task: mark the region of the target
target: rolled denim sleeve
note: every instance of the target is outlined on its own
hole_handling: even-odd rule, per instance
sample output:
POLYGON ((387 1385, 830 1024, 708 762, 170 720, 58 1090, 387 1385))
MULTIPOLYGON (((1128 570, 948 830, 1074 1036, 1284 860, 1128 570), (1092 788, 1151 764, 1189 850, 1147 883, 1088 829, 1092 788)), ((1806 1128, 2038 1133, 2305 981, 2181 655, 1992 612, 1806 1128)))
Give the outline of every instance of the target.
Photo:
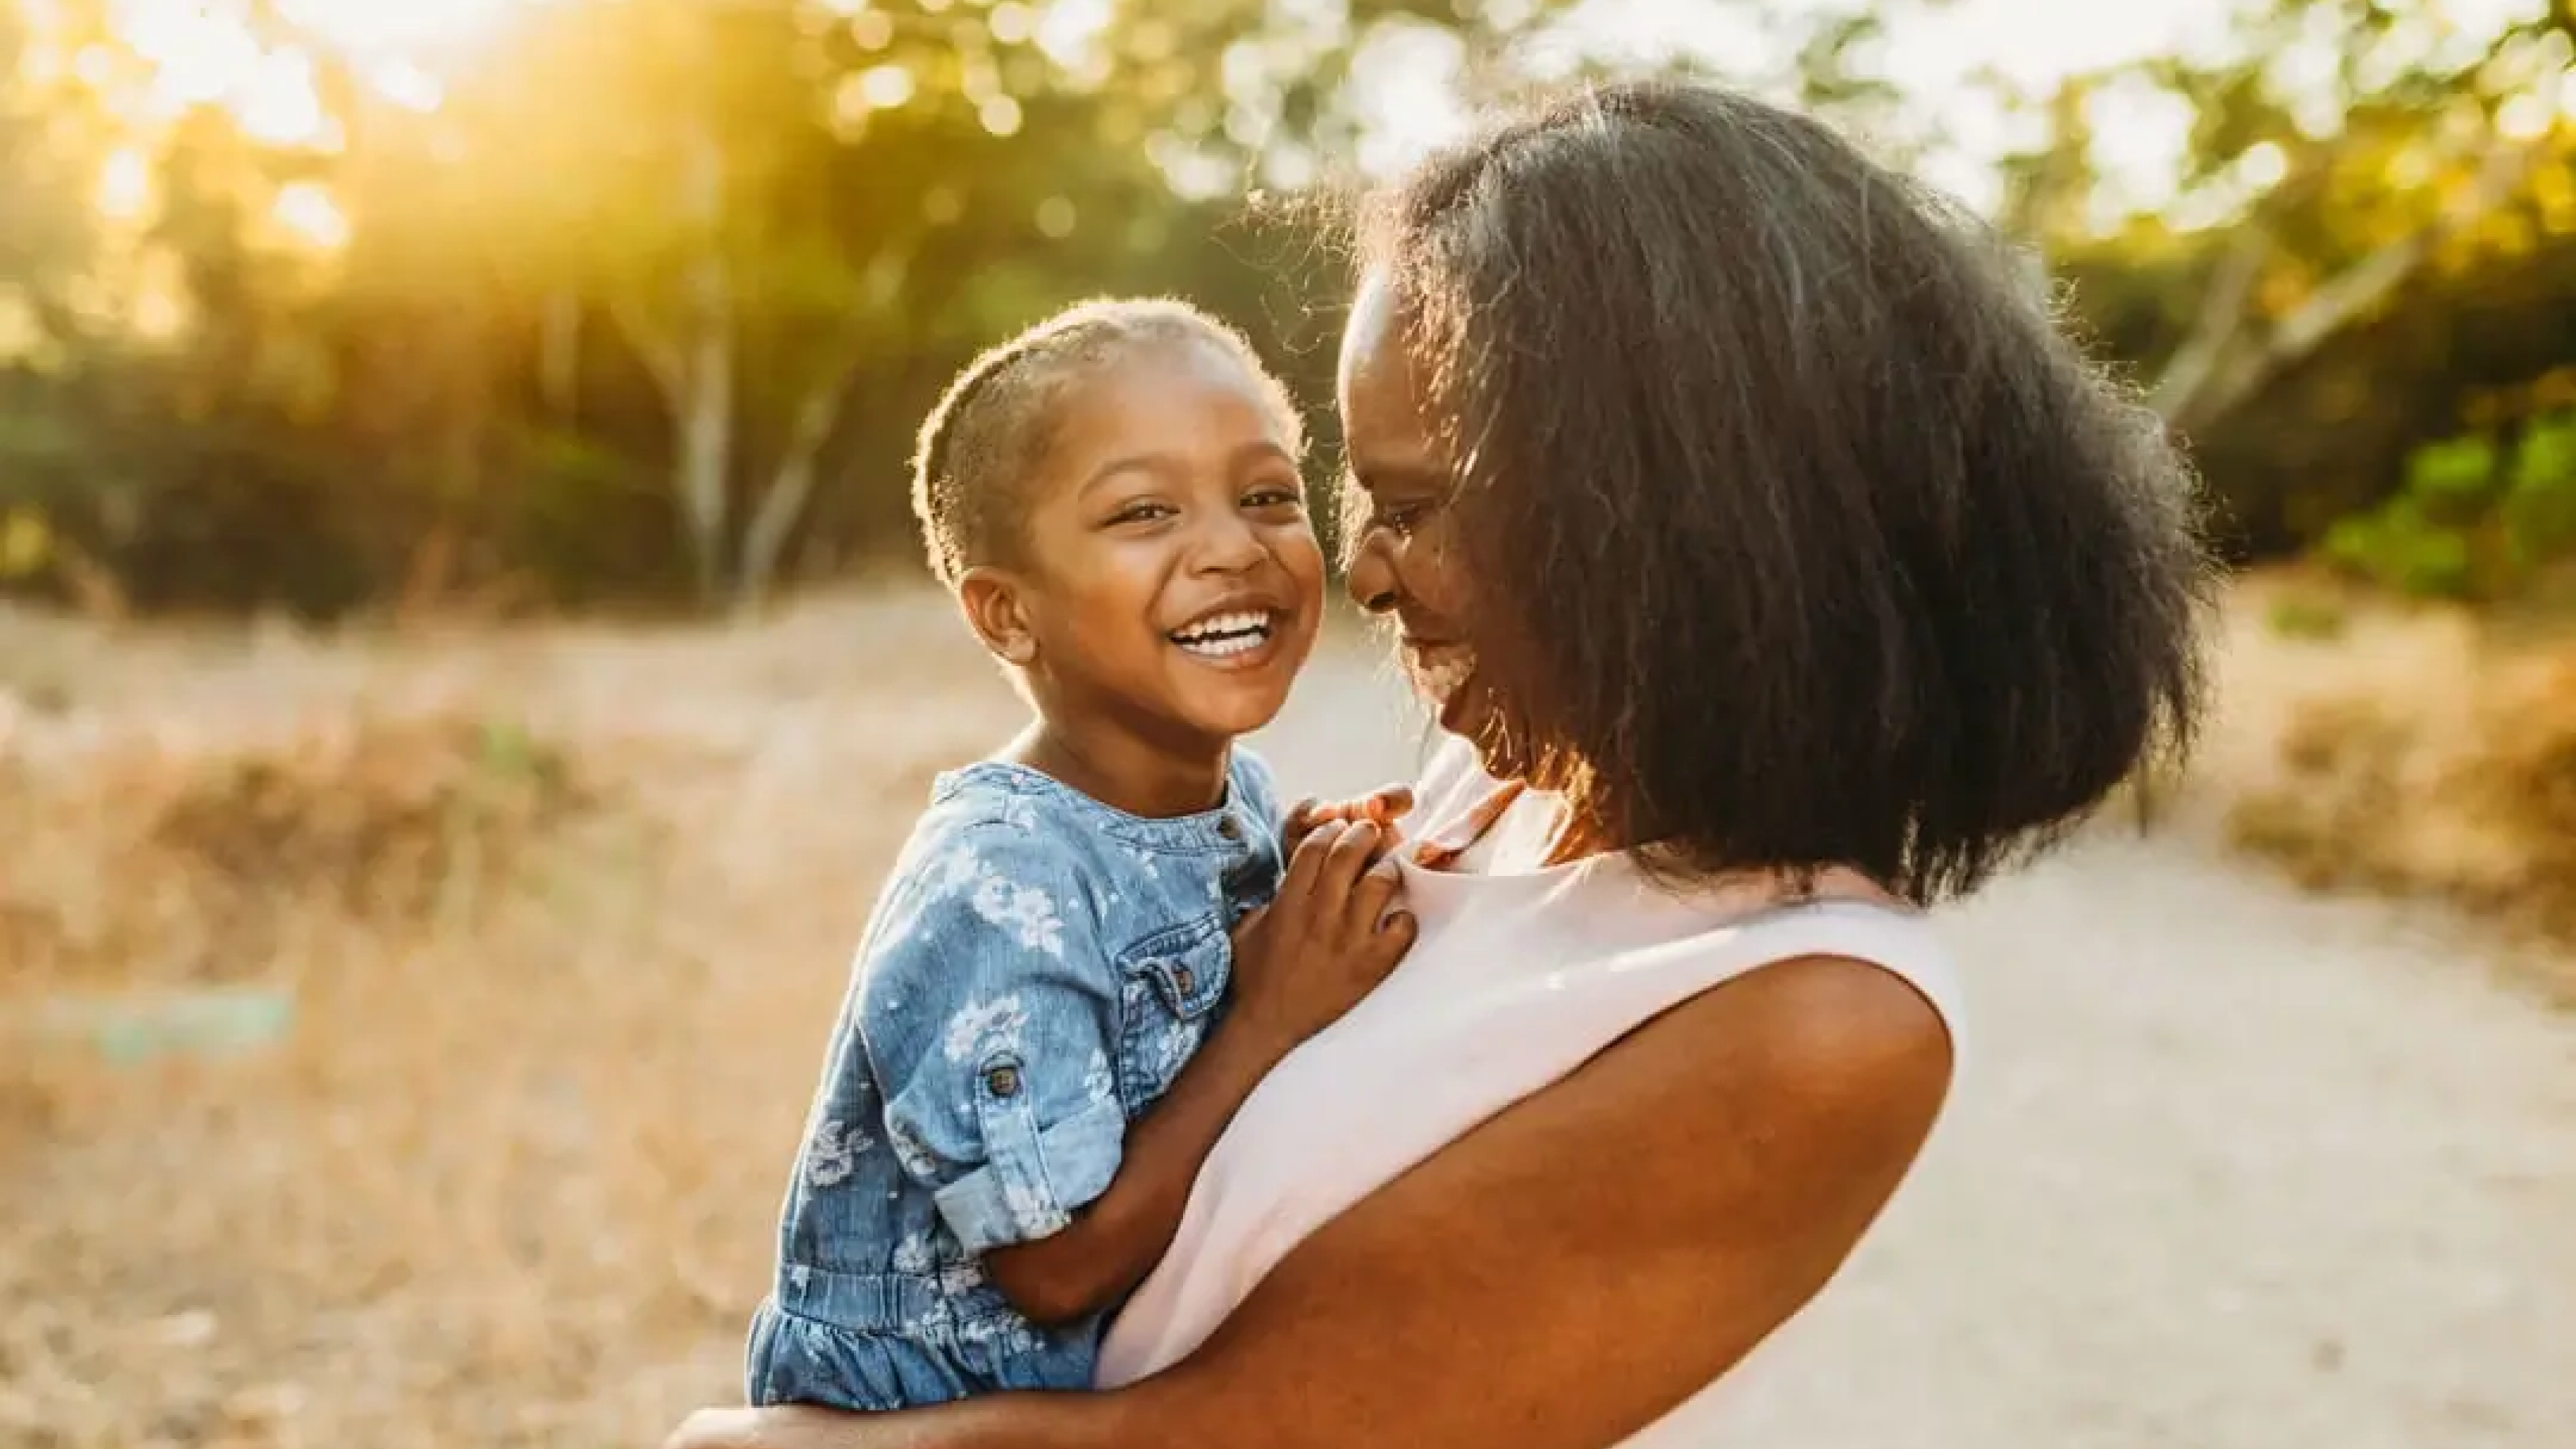
POLYGON ((977 1253, 1053 1235, 1108 1188, 1122 1160, 1125 1125, 1111 1064, 1120 1012, 1116 967, 1103 948, 1085 893, 1065 852, 1028 829, 999 823, 959 833, 885 922, 863 968, 858 1015, 860 1034, 883 1089, 885 1133, 908 1175, 933 1191, 941 1217, 968 1251, 977 1253))

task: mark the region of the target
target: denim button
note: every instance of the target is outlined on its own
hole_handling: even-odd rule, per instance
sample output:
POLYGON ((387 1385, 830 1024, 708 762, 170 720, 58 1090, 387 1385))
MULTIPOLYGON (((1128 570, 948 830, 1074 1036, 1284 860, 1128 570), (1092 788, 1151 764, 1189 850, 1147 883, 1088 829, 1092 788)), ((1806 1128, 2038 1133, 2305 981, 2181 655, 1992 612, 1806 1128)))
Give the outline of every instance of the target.
POLYGON ((1218 834, 1224 839, 1231 841, 1239 839, 1241 835, 1241 827, 1235 817, 1228 815, 1221 818, 1217 825, 1218 834))
POLYGON ((985 1080, 988 1090, 997 1098, 1008 1099, 1016 1096, 1020 1087, 1020 1075, 1017 1067, 1002 1065, 988 1070, 985 1080))
POLYGON ((1176 965, 1174 972, 1174 983, 1179 992, 1185 995, 1193 991, 1195 984, 1195 975, 1191 968, 1186 965, 1176 965))

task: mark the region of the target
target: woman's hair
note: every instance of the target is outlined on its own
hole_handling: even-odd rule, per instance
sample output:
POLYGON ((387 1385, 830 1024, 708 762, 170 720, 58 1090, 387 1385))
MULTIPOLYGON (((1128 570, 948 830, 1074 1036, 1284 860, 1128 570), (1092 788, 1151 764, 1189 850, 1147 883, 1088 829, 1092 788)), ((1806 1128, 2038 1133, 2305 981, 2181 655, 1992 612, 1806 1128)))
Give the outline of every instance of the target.
POLYGON ((1102 298, 1077 303, 980 354, 952 381, 919 430, 913 462, 912 497, 931 567, 952 588, 970 567, 1010 558, 1021 533, 1029 476, 1037 470, 1080 383, 1143 351, 1197 346, 1213 349, 1242 368, 1294 454, 1303 454, 1303 418, 1288 392, 1238 330, 1186 302, 1169 298, 1102 298))
POLYGON ((1876 165, 1817 121, 1704 84, 1634 83, 1584 90, 1497 125, 1379 192, 1362 220, 1362 260, 1394 284, 1457 481, 1447 532, 1469 579, 1478 674, 1494 696, 1490 740, 1539 784, 1568 791, 1667 875, 1854 864, 1920 902, 1956 894, 2072 825, 2159 750, 2186 750, 2205 694, 2199 632, 2213 577, 2197 533, 2190 475, 2159 424, 2060 335, 2041 287, 1981 226, 1929 190, 1876 165))

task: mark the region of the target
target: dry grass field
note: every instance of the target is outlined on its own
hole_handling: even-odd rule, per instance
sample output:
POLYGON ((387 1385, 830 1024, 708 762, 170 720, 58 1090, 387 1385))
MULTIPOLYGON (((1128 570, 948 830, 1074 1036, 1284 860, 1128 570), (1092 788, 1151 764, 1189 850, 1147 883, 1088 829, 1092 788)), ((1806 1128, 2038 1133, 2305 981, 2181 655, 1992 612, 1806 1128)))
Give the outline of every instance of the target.
POLYGON ((565 626, 520 634, 331 644, 235 632, 116 638, 58 620, 0 622, 0 1190, 0 1446, 650 1444, 682 1407, 730 1388, 741 1316, 764 1279, 771 1213, 849 950, 879 875, 932 772, 1008 731, 1012 702, 933 596, 909 593, 814 604, 775 624, 728 634, 565 626))
MULTIPOLYGON (((650 1445, 684 1408, 734 1391, 741 1319, 763 1284, 777 1194, 847 956, 885 862, 934 771, 988 746, 1012 726, 1012 701, 932 594, 900 589, 817 600, 739 631, 585 624, 323 640, 262 628, 119 630, 0 612, 0 1449, 650 1445)), ((2086 1162, 2102 1142, 2206 1165, 2238 1160, 2242 1106, 2103 1134, 2099 1118, 2150 1077, 2072 1066, 2185 1016, 2177 994, 2086 1027, 2038 1027, 2000 1079, 2082 1084, 2011 1116, 2010 1134, 2064 1130, 2044 1149, 1969 1121, 1969 1153, 2000 1168, 1926 1193, 1980 1242, 2056 1188, 2154 1164, 2086 1162)), ((2303 644, 2243 621, 2230 654, 2229 724, 2211 753, 2240 835, 2297 861, 2359 862, 2334 831, 2394 836, 2389 782, 2346 806, 2316 771, 2317 708, 2370 679, 2345 645, 2303 644)), ((2115 878, 2126 910, 2180 912, 2252 961, 2318 935, 2318 922, 2262 886, 2211 878, 2189 853, 2054 875, 1964 919, 1997 984, 2003 1033, 2125 1001, 2012 963, 2063 912, 2085 921, 2115 878)), ((2265 1204, 2305 1190, 2296 1163, 2230 1220, 2202 1188, 2200 1217, 2092 1223, 2126 1248, 2071 1247, 2037 1278, 2000 1259, 1974 1271, 1973 1301, 1906 1278, 1875 1344, 1929 1372, 1988 1339, 1941 1328, 1944 1312, 2059 1312, 2074 1264, 2169 1261, 2187 1283, 2191 1241, 2268 1231, 2265 1204)), ((2086 1377, 2126 1361, 2106 1347, 2099 1362, 1970 1367, 1953 1397, 1958 1435, 1917 1441, 1990 1445, 2013 1424, 2060 1425, 2044 1443, 2261 1445, 2260 1413, 2165 1440, 2153 1415, 2095 1435, 2065 1427, 2123 1398, 2086 1377)), ((2391 630, 2409 701, 2478 716, 2453 643, 2391 630)), ((2475 1343, 2487 1300, 2433 1303, 2463 1273, 2417 1250, 2426 1283, 2387 1331, 2475 1343)), ((2500 1351, 2492 1396, 2534 1427, 2565 1405, 2543 1346, 2500 1351)), ((2309 1392, 2239 1346, 2203 1380, 2170 1366, 2132 1381, 2142 1401, 2243 1374, 2248 1405, 2309 1392)), ((2399 1033, 2426 1019, 2405 963, 2354 966, 2358 1004, 2399 1033)), ((2281 1065, 2221 1032, 2177 1083, 2256 1090, 2281 1065)), ((1294 787, 1328 762, 1375 773, 1329 731, 1305 726, 1274 755, 1294 787)), ((2301 1282, 2339 1302, 2355 1265, 2311 1217, 2281 1242, 2321 1256, 2301 1282)), ((2338 1203, 2404 1169, 2318 1160, 2312 1200, 2338 1203)), ((2516 880, 2511 833, 2433 852, 2516 880)), ((2057 1341, 2070 1351, 2129 1322, 2093 1299, 2057 1341)), ((2356 1059, 2300 1068, 2300 1080, 2398 1081, 2356 1059)), ((2395 1400, 2360 1399, 2352 1425, 2417 1424, 2395 1400)), ((1956 1253, 1909 1256, 1899 1233, 1894 1272, 1945 1274, 1956 1253)), ((2427 1191, 2486 1192, 2448 1165, 2423 1171, 2427 1191)), ((2227 1340, 2196 1322, 2174 1351, 2220 1353, 2227 1340)), ((2282 1020, 2314 1020, 2320 1003, 2283 986, 2282 1020)), ((2352 1025, 2314 1051, 2359 1051, 2375 1037, 2352 1025)), ((2459 998, 2461 1020, 2498 1031, 2488 1002, 2459 998)), ((2172 992, 2243 988, 2184 974, 2172 992)), ((2461 1245, 2481 1265, 2509 1240, 2461 1245)))
POLYGON ((2222 649, 2224 717, 2201 768, 2202 794, 2232 844, 2273 862, 2308 889, 2436 898, 2474 914, 2501 931, 2547 944, 2523 954, 2526 980, 2563 1003, 2576 1007, 2576 971, 2562 945, 2576 941, 2576 652, 2562 620, 2500 628, 2453 608, 2404 607, 2351 595, 2317 580, 2274 576, 2240 590, 2222 649))

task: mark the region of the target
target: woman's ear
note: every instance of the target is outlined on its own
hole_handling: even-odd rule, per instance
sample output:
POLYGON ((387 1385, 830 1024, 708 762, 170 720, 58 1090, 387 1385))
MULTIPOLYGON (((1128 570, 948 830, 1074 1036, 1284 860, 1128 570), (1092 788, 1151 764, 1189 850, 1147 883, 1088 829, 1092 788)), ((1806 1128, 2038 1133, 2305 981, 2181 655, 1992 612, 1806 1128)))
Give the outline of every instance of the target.
POLYGON ((1025 668, 1037 659, 1037 642, 1029 624, 1022 585, 1005 572, 988 566, 968 570, 957 584, 960 607, 972 629, 988 650, 1006 663, 1025 668))

